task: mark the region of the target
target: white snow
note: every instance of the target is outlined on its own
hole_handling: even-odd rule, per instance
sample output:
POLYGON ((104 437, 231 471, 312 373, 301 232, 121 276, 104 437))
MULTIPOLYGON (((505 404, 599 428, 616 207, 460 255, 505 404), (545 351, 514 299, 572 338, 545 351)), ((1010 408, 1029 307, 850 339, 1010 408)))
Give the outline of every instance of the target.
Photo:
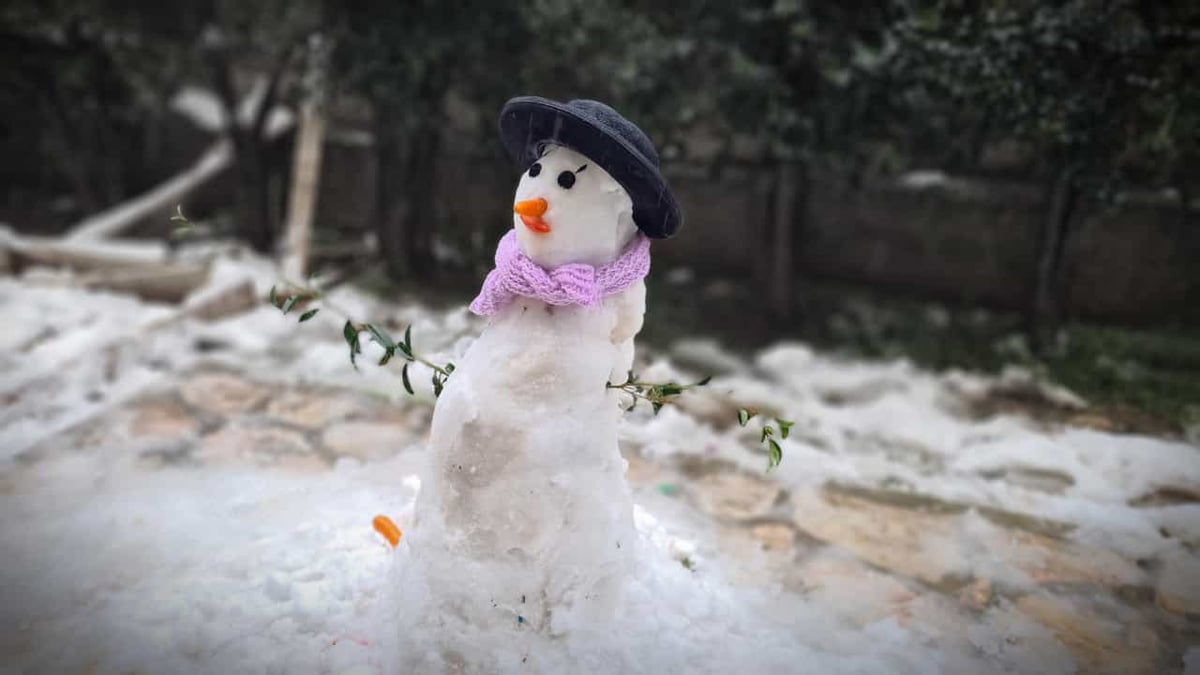
POLYGON ((944 172, 936 170, 919 170, 915 171, 911 171, 901 176, 898 181, 900 185, 912 188, 921 189, 943 185, 947 182, 948 177, 944 172))
MULTIPOLYGON (((0 279, 0 397, 0 658, 14 672, 329 673, 411 672, 423 655, 398 651, 398 629, 421 600, 398 583, 411 556, 407 532, 426 456, 421 444, 403 445, 382 462, 339 461, 333 470, 311 473, 228 466, 148 466, 137 460, 145 442, 112 428, 85 449, 62 451, 63 431, 113 411, 121 402, 177 384, 198 364, 223 365, 255 380, 277 384, 318 383, 370 391, 407 406, 397 367, 376 367, 377 347, 365 344, 358 371, 349 367, 337 317, 326 311, 302 327, 268 307, 210 325, 189 320, 146 332, 168 309, 125 297, 63 287, 47 274, 23 280, 0 279), (393 552, 370 528, 370 518, 389 513, 407 531, 400 549, 393 552), (200 339, 225 345, 210 354, 193 348, 200 339)), ((1164 589, 1194 594, 1196 557, 1177 542, 1200 540, 1200 505, 1189 503, 1136 507, 1130 503, 1164 486, 1200 486, 1200 453, 1184 443, 1081 429, 1049 429, 1015 414, 977 420, 961 414, 964 380, 984 389, 995 381, 960 374, 934 375, 903 361, 868 363, 839 360, 799 344, 780 344, 748 362, 707 344, 704 356, 721 356, 725 372, 681 406, 627 414, 620 427, 621 441, 652 461, 688 455, 729 461, 761 477, 766 458, 754 451, 757 431, 714 422, 728 397, 796 422, 781 465, 770 477, 797 494, 824 484, 895 487, 965 505, 992 508, 1073 525, 1072 538, 1124 558, 1164 558, 1164 589)), ((864 567, 853 594, 829 586, 807 593, 739 581, 711 523, 697 521, 676 498, 638 493, 634 521, 641 538, 621 620, 539 649, 521 663, 522 633, 486 667, 502 672, 1069 672, 1084 668, 1051 631, 1003 601, 964 625, 945 597, 924 593, 905 609, 921 621, 902 620, 891 610, 898 587, 883 574, 864 567)), ((464 311, 388 305, 343 288, 330 299, 351 312, 413 326, 417 347, 437 361, 460 358, 481 324, 464 311)), ((1019 589, 1033 589, 1032 580, 1001 568, 1009 553, 961 546, 935 550, 949 569, 1019 589)), ((220 261, 213 274, 222 284, 244 272, 265 295, 270 279, 258 262, 220 261)), ((699 379, 653 356, 638 369, 645 379, 699 379)), ((468 591, 476 578, 467 564, 443 571, 468 591)), ((849 563, 832 550, 807 563, 835 571, 849 563)), ((432 401, 428 371, 413 371, 421 400, 432 401)), ((1200 673, 1200 653, 1192 646, 1177 667, 1200 673)), ((963 523, 971 535, 997 527, 980 516, 963 523)), ((504 601, 498 611, 522 612, 517 603, 504 601)))

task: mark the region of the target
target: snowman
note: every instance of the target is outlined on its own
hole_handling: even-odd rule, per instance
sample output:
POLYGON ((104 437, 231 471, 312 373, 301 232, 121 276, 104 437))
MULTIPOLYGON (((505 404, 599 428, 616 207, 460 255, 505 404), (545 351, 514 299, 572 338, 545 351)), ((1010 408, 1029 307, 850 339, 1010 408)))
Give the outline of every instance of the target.
POLYGON ((671 237, 681 224, 680 210, 658 167, 658 156, 646 134, 607 105, 586 99, 561 103, 537 97, 519 97, 504 105, 499 126, 505 149, 524 170, 515 191, 512 227, 498 243, 495 264, 470 310, 488 318, 487 327, 462 358, 436 404, 429 442, 429 460, 406 541, 400 592, 413 636, 424 632, 442 647, 429 658, 450 670, 462 670, 468 663, 491 662, 504 669, 504 659, 535 651, 534 643, 601 631, 621 615, 623 594, 638 543, 631 498, 617 441, 619 395, 606 384, 623 381, 634 359, 633 339, 642 326, 651 239, 671 237))

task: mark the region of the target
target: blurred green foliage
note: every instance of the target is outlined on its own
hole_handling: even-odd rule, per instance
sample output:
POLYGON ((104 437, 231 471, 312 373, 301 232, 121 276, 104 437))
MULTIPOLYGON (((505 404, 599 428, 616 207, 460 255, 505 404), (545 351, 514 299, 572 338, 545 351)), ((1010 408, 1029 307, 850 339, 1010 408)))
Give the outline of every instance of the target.
POLYGON ((1106 197, 1128 180, 1166 180, 1197 158, 1196 110, 1200 102, 1200 87, 1187 69, 1200 58, 1200 9, 1192 2, 1120 2, 1109 0, 1071 0, 1063 2, 994 2, 985 4, 942 1, 922 1, 893 26, 896 49, 891 68, 903 76, 912 109, 951 109, 965 109, 960 117, 986 126, 985 134, 1029 141, 1037 147, 1044 176, 1052 177, 1069 165, 1080 188, 1106 197))
POLYGON ((1200 133, 1195 116, 1200 90, 1187 65, 1200 61, 1200 9, 1193 3, 1156 3, 1110 0, 1068 0, 1056 2, 968 2, 957 0, 921 0, 892 26, 896 50, 890 66, 901 82, 911 112, 936 109, 941 115, 911 117, 916 125, 922 118, 943 125, 933 135, 945 135, 964 123, 972 139, 967 152, 977 155, 986 139, 1015 139, 1033 146, 1037 160, 1030 173, 1047 186, 1040 249, 1026 327, 1037 351, 1046 351, 1062 318, 1061 306, 1069 246, 1088 213, 1111 202, 1119 191, 1137 184, 1172 187, 1180 196, 1181 213, 1188 218, 1200 133))
MULTIPOLYGON (((145 153, 147 119, 162 119, 167 98, 183 82, 212 83, 213 51, 219 51, 237 75, 267 71, 314 31, 335 39, 336 92, 360 96, 369 104, 393 170, 397 204, 382 204, 379 217, 406 228, 404 185, 421 181, 413 169, 437 151, 448 94, 479 109, 482 138, 502 100, 516 93, 605 99, 647 129, 667 159, 680 158, 687 135, 700 128, 715 134, 727 151, 740 137, 764 159, 796 160, 849 177, 921 164, 971 170, 986 143, 1020 139, 1036 146, 1029 175, 1053 181, 1069 169, 1072 182, 1097 193, 1127 182, 1189 190, 1196 165, 1200 95, 1189 65, 1197 62, 1199 11, 1194 3, 1121 0, 912 0, 871 0, 850 5, 809 0, 752 0, 740 3, 644 0, 536 0, 520 3, 349 0, 148 2, 144 0, 13 0, 0 9, 0 42, 6 56, 0 68, 7 142, 30 147, 17 130, 38 138, 34 151, 56 158, 57 173, 91 209, 142 188, 147 178, 97 186, 138 170, 114 171, 104 163, 136 167, 145 153)), ((280 98, 295 102, 304 59, 283 59, 280 98)))

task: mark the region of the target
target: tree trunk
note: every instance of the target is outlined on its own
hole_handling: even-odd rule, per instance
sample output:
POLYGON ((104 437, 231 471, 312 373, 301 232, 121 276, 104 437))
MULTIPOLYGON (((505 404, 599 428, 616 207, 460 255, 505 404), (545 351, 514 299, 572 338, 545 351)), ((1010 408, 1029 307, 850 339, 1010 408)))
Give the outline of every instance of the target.
POLYGON ((775 320, 785 322, 793 320, 795 307, 794 296, 795 273, 794 264, 796 221, 798 199, 797 182, 804 170, 797 163, 785 160, 778 163, 775 170, 769 241, 770 263, 771 268, 768 279, 768 293, 770 313, 775 320))
POLYGON ((1037 263, 1033 295, 1027 328, 1035 351, 1043 352, 1053 344, 1053 337, 1062 318, 1063 277, 1062 272, 1067 242, 1071 227, 1077 216, 1080 195, 1076 181, 1077 170, 1073 167, 1064 167, 1050 188, 1037 263))
MULTIPOLYGON (((399 105, 376 102, 376 223, 380 249, 389 276, 394 279, 427 278, 435 269, 432 250, 433 229, 436 222, 437 157, 441 144, 439 123, 434 109, 426 113, 402 112, 399 105)), ((441 100, 439 94, 428 100, 441 100)))
POLYGON ((423 120, 411 135, 408 143, 409 151, 406 159, 405 196, 405 229, 409 236, 409 266, 416 278, 426 279, 436 270, 432 243, 434 226, 437 221, 437 162, 440 145, 440 133, 436 122, 423 120))
POLYGON ((280 80, 290 61, 295 40, 288 40, 276 55, 265 83, 265 89, 257 103, 254 115, 247 125, 239 118, 240 106, 234 85, 233 68, 227 48, 221 44, 210 47, 205 53, 213 83, 226 115, 226 133, 233 143, 236 180, 235 205, 236 223, 239 232, 258 252, 271 253, 276 228, 272 218, 271 195, 269 180, 270 156, 270 139, 267 134, 266 123, 275 104, 280 80))
POLYGON ((234 131, 236 136, 241 136, 241 143, 235 143, 237 175, 238 183, 236 193, 237 226, 239 230, 255 250, 261 253, 271 253, 274 235, 270 217, 269 189, 265 164, 265 154, 262 142, 254 140, 243 130, 234 131))
POLYGON ((113 106, 121 106, 121 101, 112 100, 122 95, 121 82, 109 55, 103 49, 95 49, 94 85, 99 109, 91 116, 94 127, 93 133, 98 155, 94 168, 95 172, 94 183, 106 206, 118 203, 125 197, 125 165, 123 158, 125 151, 113 106))
POLYGON ((70 181, 80 210, 84 213, 92 213, 100 209, 100 200, 95 193, 91 183, 88 158, 83 142, 85 134, 80 132, 69 112, 70 108, 55 83, 50 80, 42 91, 43 99, 51 114, 50 118, 60 140, 61 147, 57 147, 53 153, 56 162, 70 181))
POLYGON ((399 135, 396 130, 400 120, 399 108, 376 100, 373 104, 374 112, 374 144, 376 167, 374 217, 380 253, 383 259, 388 277, 397 280, 405 278, 409 275, 407 240, 403 221, 399 216, 396 195, 394 190, 398 180, 399 135))
MULTIPOLYGON (((234 122, 229 132, 234 141, 236 175, 238 180, 235 196, 236 201, 237 229, 246 241, 258 252, 268 254, 272 252, 276 231, 275 223, 272 217, 272 206, 270 178, 270 162, 271 140, 265 136, 265 130, 255 122, 248 126, 234 122)), ((260 106, 273 106, 273 98, 264 95, 260 106)))
POLYGON ((1191 207, 1193 194, 1189 188, 1189 180, 1184 171, 1181 163, 1177 163, 1171 172, 1169 181, 1169 185, 1173 186, 1177 191, 1180 210, 1179 215, 1180 221, 1185 227, 1193 225, 1194 214, 1191 207))

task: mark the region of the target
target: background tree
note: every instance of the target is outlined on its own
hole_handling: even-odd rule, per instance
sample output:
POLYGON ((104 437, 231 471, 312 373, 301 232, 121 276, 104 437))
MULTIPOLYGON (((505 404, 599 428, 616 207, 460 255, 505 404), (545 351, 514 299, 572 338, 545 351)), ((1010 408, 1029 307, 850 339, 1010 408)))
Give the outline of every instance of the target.
POLYGON ((395 278, 423 277, 433 271, 433 230, 438 217, 437 204, 431 199, 437 184, 437 160, 442 146, 446 97, 453 87, 472 95, 492 84, 513 83, 514 66, 526 43, 520 12, 516 7, 488 2, 444 3, 429 1, 406 3, 379 3, 359 0, 331 4, 326 8, 338 31, 335 67, 345 89, 363 97, 371 108, 376 156, 376 189, 375 220, 381 252, 390 275, 395 278))
POLYGON ((685 8, 640 2, 664 33, 700 46, 690 58, 703 64, 697 72, 704 81, 683 83, 705 93, 708 99, 692 103, 709 120, 717 120, 726 144, 717 163, 728 161, 733 141, 739 137, 757 140, 758 161, 774 167, 762 279, 768 291, 770 311, 777 319, 790 320, 797 306, 793 293, 796 281, 795 260, 801 250, 808 193, 815 173, 856 182, 881 142, 893 108, 888 97, 885 65, 890 24, 899 13, 895 3, 885 0, 845 7, 831 3, 764 0, 713 7, 705 3, 691 3, 685 8))
POLYGON ((201 5, 200 29, 193 37, 212 87, 223 104, 226 134, 234 148, 235 199, 234 216, 240 233, 258 252, 270 252, 279 233, 280 220, 279 195, 273 195, 271 188, 271 143, 266 134, 270 113, 284 94, 284 90, 301 68, 304 42, 320 23, 320 7, 313 2, 273 1, 246 3, 229 0, 211 0, 201 5), (238 81, 243 71, 261 73, 248 88, 238 81), (253 105, 244 116, 242 102, 251 92, 253 105))
MULTIPOLYGON (((645 17, 616 1, 542 0, 519 8, 493 3, 399 3, 381 7, 371 2, 336 3, 328 9, 340 32, 335 60, 346 90, 362 96, 370 104, 374 125, 377 179, 375 217, 381 252, 392 278, 426 277, 436 265, 432 250, 434 224, 438 221, 437 204, 429 200, 437 184, 437 159, 444 146, 446 101, 449 94, 478 111, 480 125, 472 139, 486 158, 500 160, 500 147, 495 138, 495 114, 507 98, 525 92, 561 99, 584 97, 604 99, 637 121, 670 153, 671 139, 678 137, 679 122, 696 111, 678 103, 686 89, 685 63, 694 40, 666 40, 645 17)), ((499 161, 480 170, 497 169, 499 161)))
MULTIPOLYGON (((318 23, 317 6, 311 2, 238 2, 218 0, 174 6, 140 0, 108 0, 98 3, 79 0, 55 0, 51 2, 8 2, 0 12, 0 46, 6 57, 0 71, 6 94, 0 101, 11 124, 30 133, 74 194, 79 214, 93 213, 138 193, 178 167, 163 167, 163 140, 169 102, 183 82, 207 81, 220 98, 226 123, 225 132, 234 147, 234 216, 238 233, 259 251, 269 251, 276 235, 278 215, 270 195, 268 141, 263 134, 269 113, 281 96, 296 63, 297 49, 318 23), (246 81, 262 81, 256 106, 249 116, 238 116, 241 103, 251 88, 246 81)), ((23 140, 12 130, 13 143, 23 140)))
POLYGON ((1181 3, 1174 6, 1107 0, 1074 0, 1056 3, 1016 2, 969 3, 965 2, 920 2, 896 28, 898 51, 894 71, 918 91, 909 99, 933 108, 979 111, 987 136, 1030 142, 1040 159, 1033 174, 1047 185, 1041 239, 1028 312, 1029 330, 1037 346, 1045 347, 1060 321, 1070 240, 1089 211, 1112 199, 1120 187, 1131 184, 1136 148, 1151 146, 1170 156, 1177 167, 1187 155, 1188 124, 1194 136, 1195 118, 1181 113, 1175 87, 1190 87, 1178 77, 1186 54, 1195 55, 1194 10, 1181 3))
MULTIPOLYGON (((181 79, 191 73, 186 55, 189 26, 194 26, 195 13, 188 7, 164 9, 160 4, 135 1, 95 3, 78 0, 56 0, 52 2, 8 2, 0 10, 0 116, 7 156, 24 156, 41 167, 42 188, 61 185, 74 197, 74 207, 65 212, 70 217, 91 213, 115 203, 152 183, 163 169, 164 128, 168 101, 181 79)), ((28 172, 20 172, 13 180, 28 179, 28 172)), ((25 169, 20 162, 8 168, 25 169)))

